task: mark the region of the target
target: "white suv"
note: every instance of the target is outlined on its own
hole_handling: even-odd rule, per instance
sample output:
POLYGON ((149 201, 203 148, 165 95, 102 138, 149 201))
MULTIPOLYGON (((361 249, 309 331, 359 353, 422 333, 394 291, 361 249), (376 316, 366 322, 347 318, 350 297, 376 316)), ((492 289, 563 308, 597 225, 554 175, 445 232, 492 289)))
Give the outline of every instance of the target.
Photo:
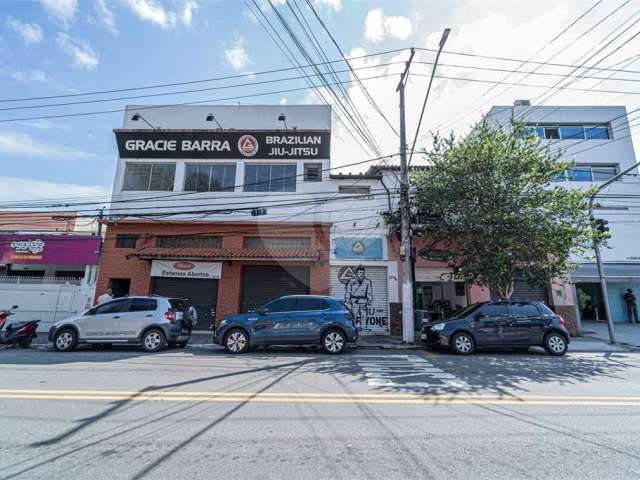
POLYGON ((138 344, 147 352, 157 352, 166 346, 182 348, 189 342, 191 332, 197 321, 196 311, 183 299, 170 298, 155 296, 131 296, 108 301, 93 307, 82 314, 55 323, 49 331, 49 341, 53 342, 54 348, 58 351, 64 352, 73 350, 78 344, 138 344))

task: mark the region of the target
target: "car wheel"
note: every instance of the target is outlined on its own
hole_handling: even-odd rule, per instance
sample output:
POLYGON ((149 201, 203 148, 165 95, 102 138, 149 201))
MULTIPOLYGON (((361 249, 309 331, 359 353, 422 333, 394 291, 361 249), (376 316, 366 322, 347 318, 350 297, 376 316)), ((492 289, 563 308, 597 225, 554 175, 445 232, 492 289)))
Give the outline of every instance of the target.
POLYGON ((56 333, 53 341, 54 347, 57 351, 62 352, 67 352, 73 350, 77 345, 78 338, 76 333, 74 329, 69 328, 65 328, 56 333))
POLYGON ((247 334, 243 329, 236 328, 228 332, 225 337, 224 344, 225 349, 228 353, 237 354, 245 353, 249 348, 249 339, 247 334))
POLYGON ((332 354, 337 354, 341 353, 345 350, 346 346, 346 339, 344 335, 340 330, 334 329, 329 329, 322 335, 321 345, 325 353, 332 354))
POLYGON ((568 348, 568 344, 564 336, 558 333, 553 332, 548 334, 544 338, 544 342, 543 344, 544 348, 548 354, 556 356, 561 356, 565 354, 568 348))
POLYGON ((154 328, 145 332, 142 337, 142 347, 145 352, 151 353, 156 352, 162 349, 165 345, 165 338, 163 332, 159 329, 154 328))
POLYGON ((461 332, 454 335, 451 340, 450 344, 452 349, 456 354, 463 355, 468 355, 474 352, 475 348, 475 342, 473 338, 469 333, 461 332))
POLYGON ((18 343, 19 347, 22 348, 28 348, 30 347, 32 342, 32 338, 28 338, 30 339, 23 340, 18 343))

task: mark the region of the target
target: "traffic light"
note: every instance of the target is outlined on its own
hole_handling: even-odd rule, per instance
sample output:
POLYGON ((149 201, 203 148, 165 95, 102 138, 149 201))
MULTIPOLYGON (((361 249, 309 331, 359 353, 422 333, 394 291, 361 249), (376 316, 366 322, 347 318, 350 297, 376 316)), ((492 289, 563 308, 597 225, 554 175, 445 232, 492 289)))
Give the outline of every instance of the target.
POLYGON ((608 221, 604 219, 595 219, 595 224, 597 231, 603 234, 609 231, 610 229, 608 226, 608 221))

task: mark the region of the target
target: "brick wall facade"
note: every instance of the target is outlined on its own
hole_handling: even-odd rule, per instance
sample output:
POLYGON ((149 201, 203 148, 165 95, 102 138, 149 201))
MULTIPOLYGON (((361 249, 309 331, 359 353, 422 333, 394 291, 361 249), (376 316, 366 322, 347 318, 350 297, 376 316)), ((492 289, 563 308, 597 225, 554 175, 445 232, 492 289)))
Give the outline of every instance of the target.
POLYGON ((185 235, 202 234, 221 236, 223 249, 239 249, 243 247, 243 236, 304 237, 310 238, 312 250, 319 252, 319 259, 315 261, 300 261, 281 259, 268 261, 209 259, 199 260, 222 262, 222 275, 218 288, 216 319, 219 320, 224 316, 237 313, 240 305, 242 265, 273 265, 292 266, 301 265, 310 267, 310 294, 328 295, 330 290, 329 285, 330 268, 329 264, 330 228, 329 224, 312 224, 294 223, 287 225, 280 224, 185 222, 173 222, 161 223, 140 221, 142 222, 120 222, 108 224, 101 258, 99 275, 97 283, 96 297, 105 292, 113 279, 130 279, 130 295, 149 295, 152 289, 151 260, 132 257, 130 255, 144 253, 145 249, 156 248, 156 236, 161 235, 185 235), (116 239, 118 235, 137 235, 136 248, 116 248, 116 239))

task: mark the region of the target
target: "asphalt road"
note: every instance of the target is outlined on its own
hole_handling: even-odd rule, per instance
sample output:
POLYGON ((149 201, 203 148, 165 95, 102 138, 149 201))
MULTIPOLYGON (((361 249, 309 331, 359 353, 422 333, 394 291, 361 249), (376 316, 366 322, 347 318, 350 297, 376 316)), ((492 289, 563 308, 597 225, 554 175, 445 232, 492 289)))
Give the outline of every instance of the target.
POLYGON ((308 349, 277 349, 232 357, 208 346, 148 355, 134 349, 87 350, 64 354, 42 349, 0 351, 0 479, 157 479, 266 478, 289 479, 314 478, 411 478, 484 479, 495 478, 640 479, 640 353, 574 353, 559 359, 536 353, 489 352, 469 357, 414 351, 356 351, 340 356, 327 356, 308 349))

